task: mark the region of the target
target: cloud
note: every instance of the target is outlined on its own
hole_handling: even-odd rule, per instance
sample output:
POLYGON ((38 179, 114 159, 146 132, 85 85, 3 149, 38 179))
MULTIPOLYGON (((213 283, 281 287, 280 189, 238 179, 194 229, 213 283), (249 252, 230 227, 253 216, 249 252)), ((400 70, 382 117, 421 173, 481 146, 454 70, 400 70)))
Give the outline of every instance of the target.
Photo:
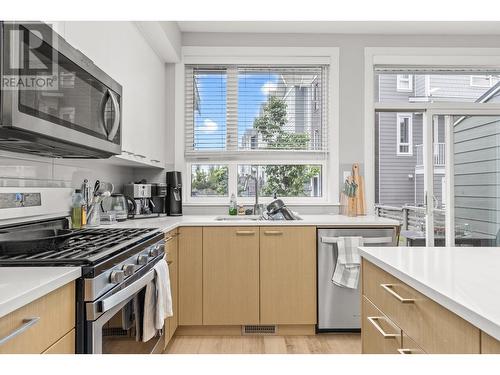
POLYGON ((218 130, 218 124, 212 120, 208 119, 205 119, 202 126, 199 127, 199 130, 204 131, 202 132, 212 133, 218 130))
POLYGON ((262 85, 261 90, 262 93, 267 96, 272 92, 277 90, 277 83, 273 81, 268 81, 262 85))

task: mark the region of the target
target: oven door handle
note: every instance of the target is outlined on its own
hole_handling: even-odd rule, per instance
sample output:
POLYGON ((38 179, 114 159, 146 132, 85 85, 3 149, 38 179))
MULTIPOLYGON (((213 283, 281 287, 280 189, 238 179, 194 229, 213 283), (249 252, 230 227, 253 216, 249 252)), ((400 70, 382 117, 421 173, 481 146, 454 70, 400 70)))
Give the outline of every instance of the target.
POLYGON ((155 271, 156 270, 152 269, 146 273, 146 274, 136 281, 114 294, 100 301, 99 305, 100 305, 99 313, 104 313, 108 311, 122 302, 135 294, 143 288, 150 282, 155 279, 155 271))

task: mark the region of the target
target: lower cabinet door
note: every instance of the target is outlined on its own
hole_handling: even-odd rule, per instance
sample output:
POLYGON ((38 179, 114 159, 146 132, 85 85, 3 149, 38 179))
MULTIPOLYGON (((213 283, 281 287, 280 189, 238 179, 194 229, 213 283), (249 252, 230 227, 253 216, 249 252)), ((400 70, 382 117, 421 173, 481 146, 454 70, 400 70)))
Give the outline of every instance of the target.
POLYGON ((203 325, 232 325, 259 324, 259 227, 204 227, 203 232, 203 325))
POLYGON ((260 227, 260 300, 261 324, 300 324, 311 325, 317 323, 316 307, 316 227, 284 227, 260 227))
POLYGON ((483 332, 481 332, 481 353, 484 354, 500 354, 500 341, 499 341, 483 332))
POLYGON ((362 298, 362 354, 398 354, 402 344, 402 330, 397 326, 379 310, 364 296, 362 298))

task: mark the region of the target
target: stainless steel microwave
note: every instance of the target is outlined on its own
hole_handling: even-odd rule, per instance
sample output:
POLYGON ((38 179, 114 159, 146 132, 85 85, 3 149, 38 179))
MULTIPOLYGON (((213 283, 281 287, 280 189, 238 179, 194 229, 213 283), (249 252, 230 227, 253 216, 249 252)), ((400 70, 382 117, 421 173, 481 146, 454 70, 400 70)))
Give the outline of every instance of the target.
POLYGON ((48 25, 41 22, 0 22, 0 77, 1 81, 0 98, 0 149, 43 156, 67 158, 106 158, 121 153, 121 121, 122 87, 81 52, 69 44, 48 25))

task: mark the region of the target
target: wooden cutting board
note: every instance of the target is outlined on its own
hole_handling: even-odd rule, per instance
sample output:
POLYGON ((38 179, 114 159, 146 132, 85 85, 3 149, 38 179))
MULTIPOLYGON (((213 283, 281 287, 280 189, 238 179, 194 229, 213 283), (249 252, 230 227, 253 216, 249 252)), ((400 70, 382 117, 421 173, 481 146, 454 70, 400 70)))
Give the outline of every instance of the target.
POLYGON ((356 215, 366 215, 366 207, 364 187, 364 178, 360 174, 359 167, 359 163, 354 163, 352 167, 352 175, 354 182, 358 185, 356 192, 355 198, 356 202, 356 215))

